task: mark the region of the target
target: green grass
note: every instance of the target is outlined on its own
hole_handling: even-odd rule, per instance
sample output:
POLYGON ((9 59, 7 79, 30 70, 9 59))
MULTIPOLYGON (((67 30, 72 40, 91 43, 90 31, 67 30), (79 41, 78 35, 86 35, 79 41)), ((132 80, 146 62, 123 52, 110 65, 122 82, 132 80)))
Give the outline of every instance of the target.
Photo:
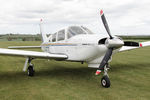
MULTIPOLYGON (((28 77, 25 72, 21 72, 24 65, 25 59, 26 58, 18 57, 0 56, 0 100, 149 100, 150 98, 150 72, 149 74, 150 68, 150 47, 146 47, 131 51, 127 51, 119 53, 113 56, 113 59, 111 63, 110 62, 111 68, 109 71, 109 75, 111 80, 111 87, 107 89, 100 86, 100 80, 102 76, 94 76, 96 69, 87 68, 87 64, 83 64, 72 62, 58 61, 38 59, 33 60, 35 67, 36 72, 34 77, 28 77)), ((6 48, 7 46, 22 45, 40 45, 40 42, 16 42, 0 42, 0 47, 6 48)))

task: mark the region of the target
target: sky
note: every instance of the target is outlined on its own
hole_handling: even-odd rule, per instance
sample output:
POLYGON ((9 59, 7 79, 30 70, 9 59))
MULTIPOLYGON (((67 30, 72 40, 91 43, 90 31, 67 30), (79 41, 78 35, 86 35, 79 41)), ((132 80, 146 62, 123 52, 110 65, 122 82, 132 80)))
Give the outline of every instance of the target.
POLYGON ((39 33, 39 25, 41 17, 43 20, 43 32, 49 34, 50 34, 72 25, 80 25, 84 26, 88 28, 95 33, 100 34, 107 34, 100 17, 100 10, 103 9, 106 18, 112 34, 115 35, 150 35, 150 0, 0 0, 0 34, 16 33, 21 34, 35 34, 39 33))

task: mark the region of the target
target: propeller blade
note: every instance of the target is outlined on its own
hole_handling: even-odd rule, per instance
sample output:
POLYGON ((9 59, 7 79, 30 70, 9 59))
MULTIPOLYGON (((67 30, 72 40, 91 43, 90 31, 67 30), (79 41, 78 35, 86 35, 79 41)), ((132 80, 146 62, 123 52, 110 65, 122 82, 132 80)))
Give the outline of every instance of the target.
POLYGON ((108 61, 110 58, 112 54, 113 48, 109 48, 104 57, 97 71, 96 71, 95 75, 99 75, 101 72, 101 70, 103 70, 105 66, 108 62, 108 61))
POLYGON ((99 67, 100 71, 102 69, 104 69, 104 67, 108 62, 108 61, 110 58, 112 54, 113 48, 109 48, 104 57, 99 67))
POLYGON ((138 42, 128 41, 124 41, 124 46, 132 46, 139 47, 140 46, 138 42))
POLYGON ((104 14, 102 9, 100 12, 100 13, 102 21, 107 32, 110 37, 110 39, 114 39, 113 38, 111 35, 109 27, 104 14))

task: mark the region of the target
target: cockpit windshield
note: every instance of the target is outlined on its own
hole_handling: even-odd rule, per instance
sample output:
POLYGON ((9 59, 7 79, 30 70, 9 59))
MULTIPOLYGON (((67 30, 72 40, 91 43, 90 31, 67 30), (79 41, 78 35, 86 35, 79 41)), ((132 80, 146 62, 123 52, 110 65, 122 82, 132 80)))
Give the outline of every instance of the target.
POLYGON ((83 34, 87 34, 86 33, 81 27, 77 26, 72 26, 68 28, 68 38, 70 38, 75 35, 83 34))
POLYGON ((87 28, 83 26, 80 26, 89 34, 94 34, 92 31, 87 28))
POLYGON ((49 37, 49 42, 55 42, 60 41, 71 38, 72 37, 76 35, 85 34, 95 34, 88 29, 88 28, 81 26, 71 26, 66 29, 63 29, 53 34, 49 37))

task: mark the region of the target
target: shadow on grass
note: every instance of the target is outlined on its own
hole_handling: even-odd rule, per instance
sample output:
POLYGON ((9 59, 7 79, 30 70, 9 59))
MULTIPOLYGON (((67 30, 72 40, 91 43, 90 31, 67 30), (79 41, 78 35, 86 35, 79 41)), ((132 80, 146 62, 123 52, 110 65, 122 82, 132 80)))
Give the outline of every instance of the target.
MULTIPOLYGON (((43 78, 41 77, 46 78, 50 78, 54 77, 63 78, 71 77, 72 79, 72 77, 76 79, 83 79, 81 78, 86 79, 88 79, 93 78, 93 77, 95 73, 96 69, 85 67, 86 68, 81 67, 80 69, 80 67, 76 68, 68 68, 57 65, 53 68, 49 68, 38 70, 37 70, 35 74, 35 78, 38 77, 43 78)), ((131 64, 113 64, 112 63, 110 72, 112 73, 119 72, 125 70, 130 70, 139 69, 139 70, 145 67, 149 67, 148 66, 146 63, 139 63, 133 64, 133 63, 131 64)), ((20 72, 13 71, 9 72, 0 72, 0 79, 3 80, 15 79, 20 80, 27 78, 31 78, 29 77, 27 77, 27 72, 20 72)), ((36 71, 36 68, 35 69, 36 71)))
POLYGON ((85 77, 95 73, 95 71, 96 69, 85 67, 86 68, 81 67, 83 68, 68 68, 58 67, 55 69, 47 70, 49 69, 45 70, 47 69, 39 71, 37 73, 38 76, 54 76, 59 77, 60 76, 61 77, 70 75, 68 76, 73 77, 85 77))
MULTIPOLYGON (((50 69, 46 68, 48 69, 43 69, 38 71, 37 72, 35 68, 35 76, 33 78, 35 77, 36 78, 50 78, 55 77, 62 78, 71 77, 76 79, 81 78, 79 79, 83 78, 83 79, 92 77, 95 72, 95 69, 86 67, 87 68, 65 68, 56 66, 57 68, 52 69, 52 68, 50 69)), ((9 79, 21 80, 29 78, 32 78, 30 77, 27 76, 27 72, 16 72, 10 71, 12 72, 2 72, 0 73, 0 77, 1 81, 4 80, 8 80, 9 82, 9 79)))
POLYGON ((119 64, 112 64, 111 69, 112 72, 117 72, 121 70, 130 70, 139 69, 140 70, 144 68, 149 68, 149 65, 150 63, 133 63, 125 64, 121 63, 119 64))

